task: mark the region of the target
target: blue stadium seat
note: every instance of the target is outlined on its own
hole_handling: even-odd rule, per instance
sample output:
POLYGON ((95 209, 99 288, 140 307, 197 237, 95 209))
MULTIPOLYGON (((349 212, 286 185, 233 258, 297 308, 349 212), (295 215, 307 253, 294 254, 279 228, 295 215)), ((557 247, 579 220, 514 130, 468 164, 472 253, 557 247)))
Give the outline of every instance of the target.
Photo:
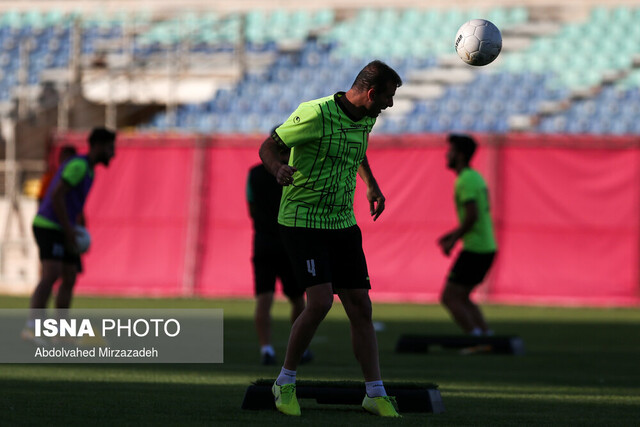
MULTIPOLYGON (((384 58, 404 77, 414 70, 430 68, 438 63, 438 43, 429 43, 445 32, 432 29, 466 17, 470 10, 370 9, 362 10, 351 19, 347 18, 337 23, 332 13, 326 13, 323 21, 330 29, 318 37, 304 40, 300 52, 279 52, 277 39, 291 33, 281 28, 272 32, 265 26, 275 23, 308 28, 317 18, 307 12, 291 13, 281 10, 271 13, 257 11, 249 18, 265 28, 252 34, 266 39, 251 39, 244 47, 249 54, 274 53, 275 61, 261 72, 248 74, 231 92, 219 92, 200 109, 191 109, 181 122, 198 129, 214 129, 218 132, 263 132, 276 116, 284 120, 300 102, 348 88, 357 72, 372 55, 384 58), (384 23, 374 36, 363 23, 384 23), (246 115, 241 123, 232 116, 238 112, 246 115), (213 121, 205 116, 212 113, 221 120, 213 121), (347 38, 354 46, 346 47, 347 38)), ((503 65, 497 62, 490 67, 474 70, 475 78, 471 83, 447 87, 443 95, 435 99, 415 102, 413 111, 380 121, 375 131, 383 133, 408 132, 446 132, 453 129, 483 132, 508 132, 509 115, 514 114, 536 115, 542 103, 549 101, 571 101, 571 85, 600 85, 603 66, 631 69, 630 60, 640 49, 627 41, 640 34, 632 20, 619 18, 626 23, 615 29, 605 24, 566 24, 557 34, 537 38, 526 53, 503 51, 503 65), (552 55, 543 52, 567 52, 579 45, 579 36, 588 40, 588 46, 602 53, 596 57, 577 58, 570 54, 552 55), (625 35, 619 49, 630 55, 607 55, 608 44, 616 44, 620 34, 625 35), (591 39, 609 27, 612 36, 591 39)), ((542 118, 536 130, 540 132, 608 132, 618 134, 638 131, 629 121, 640 114, 640 79, 629 76, 626 85, 604 85, 600 94, 587 101, 572 101, 568 112, 542 118)), ((203 37, 198 48, 201 53, 235 49, 232 33, 240 28, 239 15, 235 15, 223 29, 228 44, 223 47, 212 30, 203 37)), ((526 8, 491 8, 488 13, 507 25, 516 25, 530 19, 526 8)), ((51 46, 42 50, 42 57, 33 68, 34 75, 57 60, 49 55, 55 49, 56 57, 61 54, 68 60, 69 47, 51 46)), ((90 31, 85 49, 91 49, 101 38, 117 36, 123 29, 119 25, 103 30, 104 25, 90 31)), ((623 12, 595 13, 589 18, 597 23, 604 23, 623 12)), ((0 43, 4 43, 4 36, 14 38, 17 33, 0 29, 0 43)), ((137 53, 150 54, 150 47, 139 45, 137 53)), ((207 25, 212 29, 221 23, 218 16, 207 25)), ((168 48, 157 43, 153 48, 160 52, 168 48)), ((38 37, 49 41, 43 29, 38 37)), ((0 62, 4 69, 11 65, 0 62)))

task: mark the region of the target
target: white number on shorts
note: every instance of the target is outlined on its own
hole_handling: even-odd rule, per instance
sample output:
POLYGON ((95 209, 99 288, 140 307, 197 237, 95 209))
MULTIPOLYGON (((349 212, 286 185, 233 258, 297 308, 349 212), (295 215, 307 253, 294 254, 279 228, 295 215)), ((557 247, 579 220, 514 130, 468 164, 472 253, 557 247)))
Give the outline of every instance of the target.
POLYGON ((307 263, 307 270, 311 275, 315 277, 316 275, 315 264, 315 260, 313 259, 311 259, 306 261, 307 263))

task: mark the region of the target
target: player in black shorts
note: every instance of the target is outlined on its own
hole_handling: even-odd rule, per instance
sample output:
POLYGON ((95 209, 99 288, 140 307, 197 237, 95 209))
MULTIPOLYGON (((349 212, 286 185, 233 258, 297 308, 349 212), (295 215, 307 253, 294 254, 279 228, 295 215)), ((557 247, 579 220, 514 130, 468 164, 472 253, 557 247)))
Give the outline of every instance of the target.
POLYGON ((41 202, 33 222, 33 231, 38 245, 42 271, 41 277, 31 296, 30 303, 30 316, 21 334, 24 339, 35 341, 34 326, 39 310, 46 309, 48 300, 52 293, 54 285, 61 278, 61 283, 55 299, 55 309, 66 309, 70 307, 80 259, 75 230, 78 220, 84 217, 82 213, 94 180, 96 166, 100 164, 108 167, 115 154, 116 132, 100 127, 92 130, 88 138, 89 150, 87 154, 73 157, 60 167, 52 179, 45 196, 41 202))
POLYGON ((295 391, 296 371, 304 352, 334 302, 334 292, 338 294, 350 322, 353 351, 364 375, 366 392, 362 405, 365 410, 379 416, 398 417, 393 398, 387 395, 381 378, 377 342, 372 320, 372 308, 369 293, 370 287, 360 231, 356 223, 353 205, 357 174, 365 182, 372 219, 377 219, 384 210, 385 199, 371 171, 366 155, 369 135, 381 110, 392 106, 396 89, 403 83, 397 73, 381 61, 373 61, 362 69, 349 90, 302 103, 263 143, 259 154, 268 171, 284 186, 278 219, 286 248, 299 284, 306 288, 307 305, 292 326, 283 367, 272 388, 277 409, 284 414, 297 416, 301 414, 295 391), (287 165, 279 159, 278 148, 283 146, 291 148, 291 158, 287 165))
MULTIPOLYGON (((252 262, 253 266, 256 301, 254 320, 260 346, 261 360, 262 365, 276 365, 276 354, 271 342, 271 311, 277 278, 279 278, 282 286, 282 290, 291 303, 291 320, 292 324, 305 307, 304 294, 304 288, 297 286, 289 259, 284 249, 278 229, 277 219, 282 191, 282 187, 276 181, 275 177, 268 172, 261 163, 250 169, 247 182, 247 199, 254 230, 252 262)), ((283 149, 280 153, 284 162, 288 161, 290 149, 283 149)), ((308 362, 314 357, 308 349, 303 356, 303 362, 308 362)))
POLYGON ((456 172, 457 176, 455 183, 455 203, 460 226, 442 236, 438 242, 444 254, 449 256, 456 242, 461 239, 463 243, 463 248, 451 269, 441 296, 441 300, 459 326, 467 333, 474 335, 488 335, 492 334, 478 305, 470 299, 471 291, 483 281, 493 262, 497 249, 490 212, 490 206, 487 186, 481 175, 469 166, 476 149, 476 142, 468 135, 450 135, 447 156, 447 166, 456 172))

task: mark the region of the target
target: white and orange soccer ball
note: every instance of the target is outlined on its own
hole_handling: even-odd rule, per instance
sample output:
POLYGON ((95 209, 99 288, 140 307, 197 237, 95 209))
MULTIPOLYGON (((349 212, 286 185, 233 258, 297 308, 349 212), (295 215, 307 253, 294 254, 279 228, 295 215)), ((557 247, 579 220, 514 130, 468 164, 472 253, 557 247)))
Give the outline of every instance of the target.
POLYGON ((475 66, 484 66, 494 61, 498 56, 502 48, 502 37, 500 31, 492 22, 482 19, 473 19, 463 24, 459 29, 455 38, 455 49, 459 57, 468 64, 475 66))

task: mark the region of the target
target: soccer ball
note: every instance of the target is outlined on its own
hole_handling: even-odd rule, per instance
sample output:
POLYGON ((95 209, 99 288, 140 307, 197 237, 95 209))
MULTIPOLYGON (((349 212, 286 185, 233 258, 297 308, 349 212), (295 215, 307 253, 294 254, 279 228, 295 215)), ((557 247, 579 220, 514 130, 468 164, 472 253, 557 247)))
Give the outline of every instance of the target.
POLYGON ((455 38, 455 49, 459 57, 468 64, 475 66, 483 66, 488 64, 495 60, 500 52, 502 47, 502 38, 499 30, 492 22, 482 19, 473 19, 463 24, 458 31, 455 38))
POLYGON ((76 238, 76 245, 78 249, 80 254, 87 252, 91 244, 91 237, 87 229, 80 225, 76 225, 74 230, 76 238))

